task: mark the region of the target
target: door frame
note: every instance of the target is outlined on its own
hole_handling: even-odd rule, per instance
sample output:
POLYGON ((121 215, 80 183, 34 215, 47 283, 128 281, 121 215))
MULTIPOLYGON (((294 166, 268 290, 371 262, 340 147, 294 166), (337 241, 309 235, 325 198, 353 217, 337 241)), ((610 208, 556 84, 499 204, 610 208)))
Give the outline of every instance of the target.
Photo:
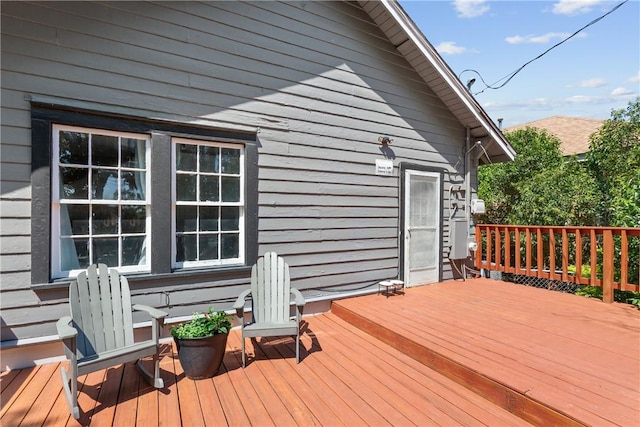
POLYGON ((438 259, 437 263, 438 273, 438 282, 443 281, 443 269, 444 265, 442 257, 443 251, 443 241, 444 237, 443 228, 444 223, 443 214, 444 192, 444 176, 443 169, 430 166, 401 162, 399 165, 399 175, 400 181, 398 214, 399 218, 398 241, 399 251, 398 268, 400 277, 408 284, 408 271, 406 271, 405 234, 407 217, 405 215, 407 202, 406 197, 407 185, 406 172, 410 171, 434 173, 439 175, 439 215, 438 226, 439 230, 438 237, 439 242, 438 249, 438 259))

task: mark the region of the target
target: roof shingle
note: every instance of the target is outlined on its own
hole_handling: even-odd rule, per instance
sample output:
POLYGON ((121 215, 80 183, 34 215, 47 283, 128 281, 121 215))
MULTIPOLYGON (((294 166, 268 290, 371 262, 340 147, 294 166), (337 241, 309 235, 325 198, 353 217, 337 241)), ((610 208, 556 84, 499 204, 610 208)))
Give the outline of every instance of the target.
POLYGON ((541 129, 545 129, 548 133, 557 137, 561 142, 561 151, 564 156, 573 155, 585 153, 589 151, 589 137, 603 125, 604 120, 577 117, 561 116, 552 116, 550 117, 506 128, 505 131, 513 131, 531 127, 541 129))

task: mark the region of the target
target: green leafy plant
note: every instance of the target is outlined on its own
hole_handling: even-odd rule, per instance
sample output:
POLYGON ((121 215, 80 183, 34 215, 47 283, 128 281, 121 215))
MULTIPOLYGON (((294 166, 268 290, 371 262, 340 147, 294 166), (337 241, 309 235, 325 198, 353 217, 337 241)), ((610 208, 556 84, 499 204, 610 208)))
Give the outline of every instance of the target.
POLYGON ((171 334, 178 339, 189 338, 199 338, 211 336, 218 334, 228 333, 232 325, 224 311, 219 311, 215 312, 211 306, 208 311, 204 313, 194 313, 192 320, 171 328, 171 334))
POLYGON ((592 298, 596 298, 601 299, 602 297, 602 289, 601 287, 589 286, 581 286, 576 290, 575 294, 581 296, 592 298))
MULTIPOLYGON (((636 306, 640 310, 640 292, 626 291, 614 289, 614 300, 617 302, 625 303, 636 306)), ((594 298, 602 299, 602 288, 593 286, 580 286, 575 293, 577 295, 594 298)))

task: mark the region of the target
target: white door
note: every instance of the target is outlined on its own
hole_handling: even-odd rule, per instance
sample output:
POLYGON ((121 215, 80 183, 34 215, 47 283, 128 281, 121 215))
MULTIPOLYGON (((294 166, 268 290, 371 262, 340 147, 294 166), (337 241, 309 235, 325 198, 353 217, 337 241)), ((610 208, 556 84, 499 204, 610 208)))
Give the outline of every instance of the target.
POLYGON ((406 286, 412 286, 438 282, 440 274, 440 173, 406 170, 405 175, 404 220, 404 279, 406 286))

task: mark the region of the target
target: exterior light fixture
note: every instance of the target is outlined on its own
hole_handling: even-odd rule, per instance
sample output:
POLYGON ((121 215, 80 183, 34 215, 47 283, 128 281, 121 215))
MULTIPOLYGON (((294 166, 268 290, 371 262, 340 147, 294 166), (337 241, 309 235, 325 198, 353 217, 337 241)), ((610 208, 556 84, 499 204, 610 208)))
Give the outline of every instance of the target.
POLYGON ((390 145, 393 141, 394 140, 387 136, 379 136, 378 138, 378 142, 379 142, 384 146, 390 145))

